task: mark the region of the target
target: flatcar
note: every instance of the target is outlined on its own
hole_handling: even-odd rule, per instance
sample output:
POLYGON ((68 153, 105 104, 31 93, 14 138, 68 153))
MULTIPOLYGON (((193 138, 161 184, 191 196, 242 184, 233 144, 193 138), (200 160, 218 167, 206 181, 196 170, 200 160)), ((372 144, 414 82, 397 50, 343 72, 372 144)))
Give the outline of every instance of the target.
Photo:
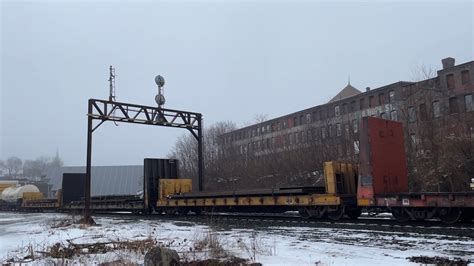
POLYGON ((361 213, 362 208, 369 210, 387 210, 400 222, 415 220, 439 219, 445 223, 454 223, 460 220, 467 221, 472 221, 474 214, 474 192, 450 193, 439 193, 425 192, 419 193, 409 192, 406 156, 404 148, 404 135, 402 123, 373 117, 366 117, 361 120, 360 131, 360 153, 358 166, 337 162, 326 162, 324 166, 324 175, 326 183, 325 190, 321 191, 315 191, 296 188, 252 192, 196 193, 178 193, 162 196, 157 202, 157 209, 169 214, 208 211, 250 211, 267 212, 297 210, 303 218, 328 218, 337 220, 347 216, 351 218, 357 218, 361 213))

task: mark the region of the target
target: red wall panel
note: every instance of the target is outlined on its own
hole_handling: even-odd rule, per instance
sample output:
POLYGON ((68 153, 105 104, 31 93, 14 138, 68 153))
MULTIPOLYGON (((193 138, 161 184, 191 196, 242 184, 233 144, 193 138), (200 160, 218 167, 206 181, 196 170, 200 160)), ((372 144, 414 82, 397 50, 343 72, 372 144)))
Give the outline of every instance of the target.
POLYGON ((404 133, 402 123, 373 117, 366 117, 362 119, 360 134, 360 179, 359 183, 360 193, 366 196, 371 196, 375 194, 395 193, 408 192, 408 182, 406 157, 404 145, 404 133))

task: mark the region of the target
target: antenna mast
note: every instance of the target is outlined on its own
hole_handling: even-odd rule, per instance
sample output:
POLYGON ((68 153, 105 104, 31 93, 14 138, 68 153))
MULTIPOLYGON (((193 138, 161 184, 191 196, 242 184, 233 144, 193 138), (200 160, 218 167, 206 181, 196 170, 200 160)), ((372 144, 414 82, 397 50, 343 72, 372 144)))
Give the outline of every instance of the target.
POLYGON ((112 67, 112 65, 110 65, 109 70, 109 80, 108 78, 110 90, 109 93, 109 101, 111 101, 111 102, 116 100, 115 91, 115 68, 112 67))

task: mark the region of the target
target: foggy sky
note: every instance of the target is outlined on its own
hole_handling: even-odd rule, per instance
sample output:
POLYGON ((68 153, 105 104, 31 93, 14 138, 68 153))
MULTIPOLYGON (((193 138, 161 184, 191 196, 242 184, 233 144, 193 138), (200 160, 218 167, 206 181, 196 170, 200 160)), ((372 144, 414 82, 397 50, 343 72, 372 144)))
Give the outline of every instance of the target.
MULTIPOLYGON (((67 165, 84 165, 86 156, 87 98, 108 98, 108 67, 111 63, 116 69, 117 100, 155 106, 154 97, 157 91, 154 78, 157 73, 165 77, 166 107, 203 113, 205 126, 223 120, 233 120, 240 126, 253 119, 255 114, 267 114, 272 118, 326 102, 345 86, 350 75, 352 85, 363 91, 368 86, 374 88, 402 80, 413 80, 413 72, 422 65, 439 69, 441 59, 448 56, 456 57, 456 64, 473 60, 473 1, 421 2, 417 3, 323 2, 263 1, 258 3, 235 1, 226 4, 214 2, 160 2, 110 1, 104 2, 48 1, 44 2, 1 1, 0 160, 15 155, 23 159, 33 159, 41 155, 53 156, 57 149, 67 165)), ((94 133, 93 165, 141 164, 144 157, 166 157, 178 136, 187 132, 178 129, 122 124, 117 127, 108 122, 94 133)))

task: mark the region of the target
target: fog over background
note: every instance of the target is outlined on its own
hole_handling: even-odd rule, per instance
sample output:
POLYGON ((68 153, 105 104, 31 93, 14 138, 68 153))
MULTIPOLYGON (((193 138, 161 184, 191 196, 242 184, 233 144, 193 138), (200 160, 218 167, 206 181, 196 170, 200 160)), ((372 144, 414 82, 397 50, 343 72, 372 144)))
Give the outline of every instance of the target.
MULTIPOLYGON (((232 1, 226 4, 210 1, 197 2, 73 1, 47 1, 43 2, 1 1, 0 160, 14 155, 24 159, 33 159, 41 155, 55 155, 57 148, 66 165, 84 165, 86 156, 87 98, 108 98, 108 67, 112 64, 116 69, 116 93, 119 101, 155 106, 154 97, 157 92, 154 78, 157 73, 165 77, 166 107, 203 113, 205 126, 223 120, 233 120, 240 126, 252 120, 255 114, 267 114, 271 118, 327 102, 345 86, 349 74, 352 85, 363 91, 368 86, 374 88, 402 80, 412 80, 414 71, 422 65, 441 69, 441 58, 449 56, 456 58, 456 64, 474 60, 473 46, 473 1, 457 1, 404 3, 386 2, 263 2, 232 1)), ((141 164, 144 157, 166 157, 176 138, 188 131, 158 127, 122 124, 117 127, 108 121, 94 133, 93 165, 141 164)))

